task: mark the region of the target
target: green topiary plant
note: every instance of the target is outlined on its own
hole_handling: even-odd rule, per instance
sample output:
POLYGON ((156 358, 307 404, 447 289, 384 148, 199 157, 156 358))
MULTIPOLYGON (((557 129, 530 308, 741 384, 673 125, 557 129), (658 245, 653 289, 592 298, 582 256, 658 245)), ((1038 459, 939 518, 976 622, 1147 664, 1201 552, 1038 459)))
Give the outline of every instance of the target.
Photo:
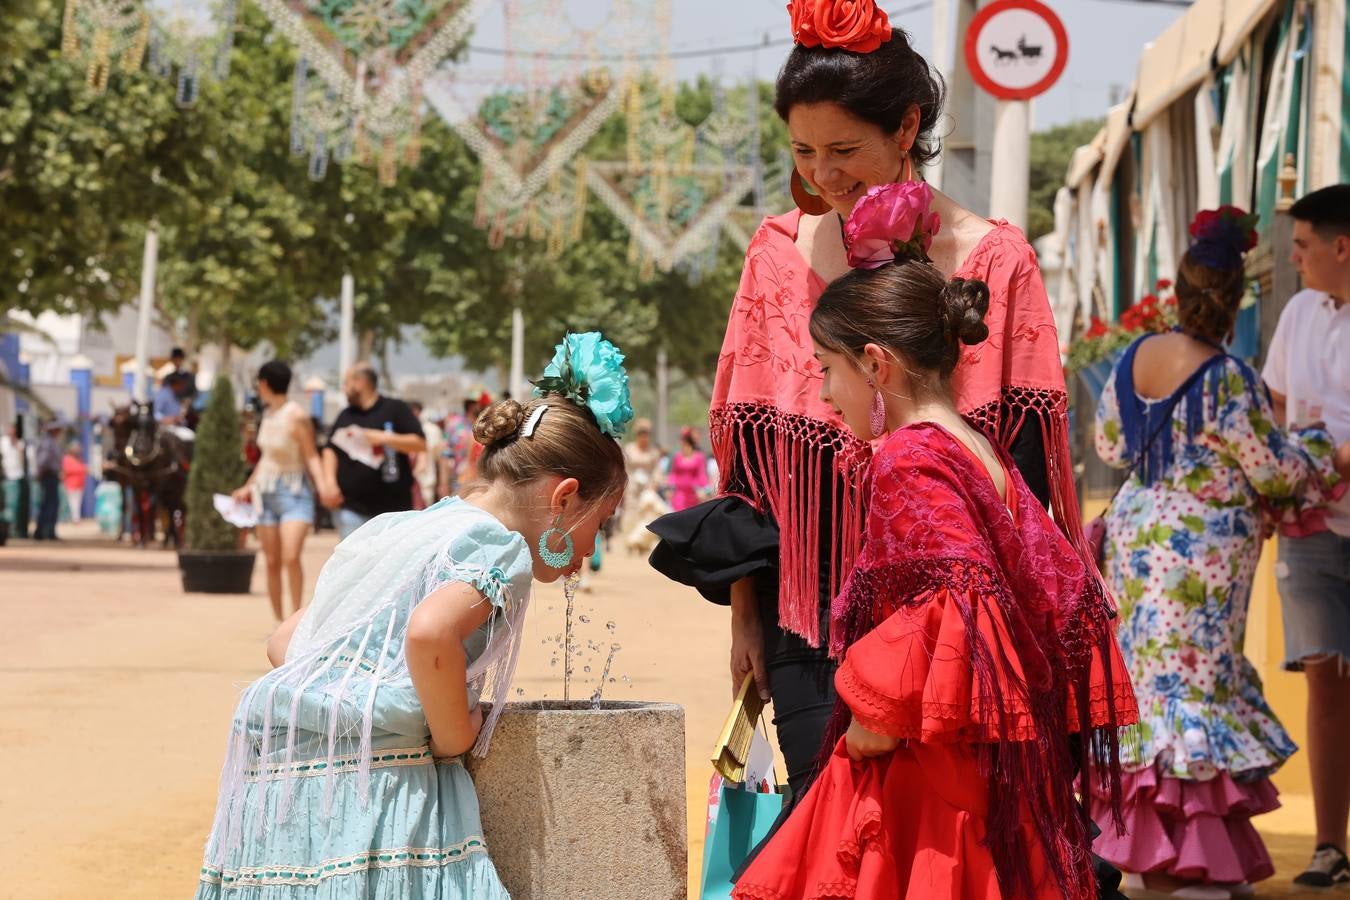
POLYGON ((242 485, 246 476, 246 467, 242 452, 239 414, 235 407, 233 390, 228 378, 222 375, 215 382, 196 432, 195 447, 188 478, 186 501, 186 549, 193 551, 216 551, 237 550, 239 542, 239 529, 225 521, 214 508, 213 495, 230 493, 242 485))

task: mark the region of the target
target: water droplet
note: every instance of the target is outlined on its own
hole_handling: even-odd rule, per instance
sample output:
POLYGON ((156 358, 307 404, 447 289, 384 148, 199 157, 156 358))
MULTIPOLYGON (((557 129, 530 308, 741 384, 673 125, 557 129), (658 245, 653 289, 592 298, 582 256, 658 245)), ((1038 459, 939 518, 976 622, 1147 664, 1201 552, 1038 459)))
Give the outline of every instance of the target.
POLYGON ((586 615, 580 615, 578 618, 579 621, 584 624, 590 624, 590 617, 586 615))
POLYGON ((616 652, 622 649, 621 644, 617 643, 612 643, 610 649, 616 652))
POLYGON ((613 684, 617 681, 616 680, 613 676, 608 679, 608 683, 613 684))
POLYGON ((552 659, 551 658, 550 665, 556 667, 560 661, 556 657, 552 659))
POLYGON ((523 688, 517 688, 516 693, 517 696, 524 696, 525 692, 523 688))
POLYGON ((606 627, 609 632, 614 633, 616 629, 616 623, 612 621, 606 623, 606 627))
POLYGON ((583 668, 584 673, 590 673, 591 671, 591 666, 588 665, 583 668))
POLYGON ((631 679, 627 676, 626 675, 622 677, 622 680, 624 684, 631 684, 631 679))

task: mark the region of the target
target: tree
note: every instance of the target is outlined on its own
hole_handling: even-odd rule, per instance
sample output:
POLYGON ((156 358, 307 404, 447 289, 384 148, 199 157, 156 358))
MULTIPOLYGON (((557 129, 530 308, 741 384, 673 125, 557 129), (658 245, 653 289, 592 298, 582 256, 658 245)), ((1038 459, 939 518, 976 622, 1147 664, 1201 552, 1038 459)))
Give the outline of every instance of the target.
POLYGON ((1090 143, 1102 126, 1104 120, 1095 119, 1074 122, 1035 133, 1031 136, 1030 159, 1030 190, 1027 237, 1034 240, 1054 230, 1054 201, 1058 189, 1064 185, 1066 173, 1073 153, 1080 146, 1090 143))
MULTIPOLYGON (((423 316, 426 343, 434 353, 462 355, 470 366, 505 368, 509 351, 511 309, 519 303, 526 314, 526 360, 545 360, 564 330, 602 330, 624 349, 630 370, 654 371, 658 350, 665 349, 671 367, 690 374, 709 390, 729 310, 739 279, 744 250, 721 239, 714 266, 696 281, 686 271, 658 272, 644 279, 628 257, 630 235, 610 211, 592 197, 587 208, 583 242, 567 247, 557 260, 548 258, 540 244, 527 240, 509 240, 501 251, 489 248, 484 234, 457 233, 455 239, 467 264, 433 273, 427 288, 428 309, 423 316)), ((771 109, 772 86, 759 84, 762 161, 769 164, 786 143, 786 129, 771 109)), ((584 151, 590 159, 623 159, 628 124, 618 113, 602 127, 584 151)), ((712 109, 712 84, 704 80, 678 89, 675 112, 690 125, 697 125, 712 109)), ((463 221, 472 216, 476 183, 445 199, 445 212, 463 221)))
POLYGON ((222 340, 248 348, 266 339, 281 353, 302 353, 334 331, 316 297, 335 295, 343 271, 353 271, 361 290, 358 323, 368 335, 387 336, 421 315, 420 292, 429 273, 449 264, 443 251, 469 223, 448 221, 440 215, 440 196, 477 182, 477 169, 456 137, 437 122, 427 128, 426 168, 403 172, 395 187, 381 187, 372 171, 355 165, 333 166, 325 180, 314 182, 288 149, 294 50, 285 40, 268 40, 272 27, 251 4, 241 10, 229 79, 203 84, 198 102, 187 111, 175 107, 172 83, 149 72, 119 73, 103 95, 90 91, 79 68, 60 57, 60 0, 18 0, 19 6, 0 13, 0 145, 0 234, 0 289, 16 308, 95 314, 115 308, 136 294, 145 228, 153 221, 161 232, 157 306, 164 319, 183 324, 185 344, 222 340))

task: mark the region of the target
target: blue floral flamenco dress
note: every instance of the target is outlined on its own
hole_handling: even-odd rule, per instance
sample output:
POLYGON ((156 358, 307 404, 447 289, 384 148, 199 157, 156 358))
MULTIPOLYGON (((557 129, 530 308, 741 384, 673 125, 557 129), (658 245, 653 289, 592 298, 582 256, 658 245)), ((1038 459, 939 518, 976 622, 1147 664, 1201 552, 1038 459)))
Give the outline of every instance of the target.
POLYGON ((221 779, 221 791, 196 894, 197 900, 486 900, 508 898, 484 843, 475 788, 460 760, 432 760, 429 731, 407 668, 404 645, 409 616, 423 598, 452 581, 472 584, 495 609, 487 622, 465 643, 471 705, 486 693, 494 704, 473 751, 484 754, 511 680, 531 584, 531 556, 526 541, 487 513, 459 499, 446 499, 421 512, 388 514, 372 520, 341 543, 319 577, 314 600, 297 627, 284 664, 249 686, 236 710, 221 779))
POLYGON ((1274 873, 1270 858, 1250 819, 1280 806, 1269 776, 1297 750, 1264 698, 1258 673, 1243 653, 1247 610, 1262 544, 1276 525, 1294 522, 1325 501, 1336 482, 1329 434, 1316 428, 1290 433, 1276 428, 1268 394, 1253 370, 1237 358, 1216 354, 1170 398, 1150 399, 1137 394, 1132 376, 1135 351, 1146 336, 1127 350, 1107 385, 1097 411, 1096 450, 1107 464, 1135 467, 1108 512, 1104 570, 1120 609, 1119 641, 1139 703, 1140 725, 1122 744, 1125 834, 1115 833, 1105 796, 1093 796, 1090 810, 1105 829, 1093 849, 1126 872, 1166 874, 1192 882, 1252 883, 1274 873))

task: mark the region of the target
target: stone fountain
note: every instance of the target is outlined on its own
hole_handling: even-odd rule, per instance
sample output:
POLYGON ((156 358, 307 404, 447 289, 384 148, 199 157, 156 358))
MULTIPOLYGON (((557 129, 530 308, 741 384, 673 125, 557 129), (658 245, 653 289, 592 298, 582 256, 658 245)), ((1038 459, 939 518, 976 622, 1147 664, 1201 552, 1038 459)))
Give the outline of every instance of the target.
MULTIPOLYGON (((500 718, 486 759, 467 758, 480 801, 485 841, 498 872, 514 900, 684 900, 687 895, 687 857, 684 711, 673 703, 603 700, 600 696, 617 645, 613 645, 597 690, 590 700, 537 701, 509 703, 500 718)), ((573 648, 572 608, 575 585, 568 590, 564 697, 569 696, 573 648)))

